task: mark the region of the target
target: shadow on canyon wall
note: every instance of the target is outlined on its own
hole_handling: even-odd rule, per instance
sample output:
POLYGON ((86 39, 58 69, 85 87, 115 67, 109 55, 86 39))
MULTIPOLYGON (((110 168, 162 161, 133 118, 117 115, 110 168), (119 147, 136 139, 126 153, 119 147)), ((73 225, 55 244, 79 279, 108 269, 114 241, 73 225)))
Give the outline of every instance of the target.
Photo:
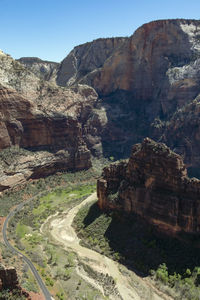
MULTIPOLYGON (((196 236, 187 236, 188 240, 187 242, 183 240, 171 237, 158 231, 156 227, 149 224, 139 217, 135 215, 123 215, 117 212, 113 213, 108 213, 109 217, 111 217, 111 221, 107 229, 104 234, 104 237, 109 241, 109 245, 113 252, 119 254, 121 262, 142 277, 149 275, 151 269, 156 270, 161 263, 166 263, 170 274, 176 273, 183 274, 188 267, 191 270, 200 265, 200 253, 199 248, 195 247, 197 241, 200 241, 200 238, 196 236)), ((98 219, 102 213, 98 207, 97 202, 91 206, 91 207, 87 215, 84 220, 84 227, 92 226, 92 223, 98 219)))

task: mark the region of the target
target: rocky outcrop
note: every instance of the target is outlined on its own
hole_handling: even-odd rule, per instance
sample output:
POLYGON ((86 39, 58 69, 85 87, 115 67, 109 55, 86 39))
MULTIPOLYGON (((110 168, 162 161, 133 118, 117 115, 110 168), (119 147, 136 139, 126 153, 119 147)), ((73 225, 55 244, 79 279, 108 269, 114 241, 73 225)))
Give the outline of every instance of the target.
POLYGON ((159 99, 161 109, 164 115, 175 109, 173 105, 182 106, 181 102, 193 100, 199 90, 198 85, 199 69, 200 43, 199 37, 200 31, 200 21, 192 20, 176 19, 178 20, 163 20, 151 22, 140 27, 130 38, 112 39, 101 39, 76 47, 66 58, 61 64, 61 68, 58 73, 57 82, 61 85, 69 85, 72 83, 71 78, 74 76, 73 82, 80 81, 88 84, 94 87, 100 95, 108 95, 120 90, 131 92, 133 93, 133 98, 142 101, 146 100, 150 101, 159 99), (69 77, 67 73, 70 69, 67 63, 66 67, 64 62, 70 62, 74 66, 76 61, 78 67, 69 77), (89 69, 84 72, 87 64, 89 69), (74 63, 71 62, 73 56, 74 58, 74 63))
POLYGON ((16 298, 19 299, 24 299, 31 300, 32 298, 29 294, 28 292, 21 288, 21 286, 19 285, 17 273, 15 268, 11 267, 7 268, 1 264, 0 267, 0 292, 2 291, 7 292, 7 297, 5 293, 1 296, 3 297, 0 296, 2 300, 7 299, 8 296, 11 300, 12 296, 14 300, 16 298))
POLYGON ((166 232, 171 233, 185 232, 199 234, 200 230, 200 180, 187 178, 187 171, 182 159, 179 155, 171 151, 168 147, 161 143, 157 143, 147 137, 141 144, 136 144, 133 148, 129 161, 111 165, 105 168, 102 175, 97 184, 98 202, 99 207, 104 210, 114 210, 123 211, 127 213, 133 213, 138 215, 145 219, 149 223, 154 224, 166 232))
MULTIPOLYGON (((19 156, 16 151, 11 162, 6 163, 6 154, 1 154, 0 190, 2 190, 20 183, 30 178, 36 178, 48 175, 61 170, 79 170, 91 168, 90 153, 84 140, 84 131, 78 118, 81 118, 80 114, 84 111, 79 112, 82 101, 78 107, 78 96, 83 102, 83 98, 80 94, 73 92, 76 97, 76 109, 73 108, 73 94, 71 91, 71 103, 67 103, 71 108, 65 112, 63 106, 53 109, 50 106, 47 112, 41 105, 41 111, 36 104, 28 100, 11 89, 1 86, 0 89, 0 103, 1 121, 0 125, 1 129, 0 138, 0 149, 16 146, 19 147, 19 156), (20 148, 25 148, 34 152, 26 154, 20 152, 20 148)), ((93 97, 97 97, 95 93, 89 102, 94 101, 93 97)), ((85 115, 87 110, 85 106, 85 115)))
POLYGON ((23 57, 17 60, 17 61, 21 63, 22 64, 34 74, 41 79, 49 81, 55 81, 55 79, 58 67, 59 67, 59 63, 42 60, 36 57, 23 57))
POLYGON ((0 268, 0 292, 3 289, 10 289, 10 290, 18 288, 18 279, 16 269, 11 267, 12 268, 5 268, 5 267, 1 265, 0 268))
MULTIPOLYGON (((2 117, 0 121, 0 149, 16 145, 34 150, 47 150, 55 153, 60 150, 77 153, 81 148, 80 153, 90 153, 98 157, 102 155, 116 158, 127 157, 130 153, 131 145, 140 141, 146 136, 163 141, 183 155, 187 164, 192 168, 199 165, 198 121, 194 124, 192 137, 190 137, 189 118, 179 122, 180 110, 191 103, 200 92, 199 77, 200 45, 200 21, 179 19, 181 20, 163 20, 151 22, 142 26, 129 38, 120 38, 100 39, 75 47, 59 66, 49 62, 42 61, 36 58, 23 58, 18 61, 13 60, 10 56, 0 52, 0 82, 4 91, 1 91, 0 98, 11 97, 12 101, 2 100, 2 117), (181 134, 178 129, 185 127, 187 132, 181 134), (9 105, 6 114, 3 107, 7 107, 9 105), (74 142, 73 135, 77 136, 74 142)), ((82 155, 74 155, 81 166, 82 155)))
POLYGON ((113 52, 121 46, 126 39, 127 38, 121 38, 111 38, 99 39, 78 46, 73 49, 66 58, 62 61, 57 74, 57 84, 63 86, 70 86, 73 84, 83 80, 83 78, 88 76, 88 74, 92 74, 102 67, 107 59, 111 56, 113 52))
MULTIPOLYGON (((137 29, 131 37, 119 40, 115 39, 110 40, 108 39, 99 40, 76 47, 66 58, 62 63, 57 76, 57 83, 64 86, 73 84, 77 82, 86 84, 92 86, 98 93, 102 100, 100 104, 106 112, 108 120, 103 131, 102 139, 104 154, 108 156, 121 157, 125 152, 126 156, 130 150, 132 144, 142 140, 146 136, 150 136, 154 138, 159 139, 175 111, 190 103, 200 93, 199 80, 200 42, 200 21, 192 20, 176 19, 178 20, 164 20, 154 21, 144 25, 137 29), (110 48, 104 56, 101 48, 105 49, 110 48), (96 59, 100 54, 103 59, 98 60, 99 64, 96 63, 96 59), (114 47, 109 44, 115 41, 114 47), (87 66, 92 66, 88 70, 87 66)), ((166 143, 171 141, 166 139, 166 143)))
POLYGON ((6 87, 14 89, 16 91, 29 99, 37 99, 40 88, 41 83, 40 79, 36 76, 22 64, 15 60, 9 55, 6 54, 1 51, 0 52, 0 84, 6 87))
POLYGON ((200 164, 199 146, 200 136, 200 95, 195 100, 185 106, 177 111, 171 119, 165 128, 164 132, 162 136, 162 141, 166 143, 167 142, 171 149, 182 156, 189 170, 189 173, 200 178, 200 170, 199 172, 200 164))

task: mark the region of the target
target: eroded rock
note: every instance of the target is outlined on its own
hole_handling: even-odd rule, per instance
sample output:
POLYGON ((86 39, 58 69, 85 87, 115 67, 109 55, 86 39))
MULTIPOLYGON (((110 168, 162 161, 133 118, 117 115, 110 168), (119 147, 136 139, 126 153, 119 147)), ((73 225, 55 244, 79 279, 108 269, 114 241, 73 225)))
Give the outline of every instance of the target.
POLYGON ((165 144, 157 143, 147 137, 141 144, 136 144, 133 148, 129 161, 111 165, 105 168, 102 175, 97 184, 98 202, 99 207, 103 209, 123 211, 127 213, 134 213, 142 217, 148 222, 156 225, 166 232, 173 233, 181 232, 196 233, 200 233, 200 197, 200 180, 196 179, 191 179, 187 177, 187 171, 182 159, 179 155, 171 151, 165 144))

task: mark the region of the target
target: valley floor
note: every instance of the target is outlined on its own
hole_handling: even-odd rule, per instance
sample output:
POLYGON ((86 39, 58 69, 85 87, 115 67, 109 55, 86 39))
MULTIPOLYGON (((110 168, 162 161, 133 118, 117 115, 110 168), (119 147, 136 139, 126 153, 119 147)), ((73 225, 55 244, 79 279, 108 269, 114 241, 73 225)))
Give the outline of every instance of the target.
POLYGON ((120 299, 127 300, 152 299, 153 300, 166 299, 170 298, 158 292, 155 288, 132 272, 127 270, 122 273, 119 269, 125 268, 116 262, 105 256, 90 249, 81 246, 79 242, 80 242, 72 225, 74 218, 78 212, 83 206, 96 200, 96 194, 95 192, 82 202, 67 212, 65 212, 60 216, 55 215, 48 219, 46 223, 42 227, 42 232, 48 228, 51 235, 55 240, 61 244, 64 249, 76 252, 81 260, 93 270, 96 274, 97 278, 102 276, 102 274, 107 277, 109 276, 114 279, 113 283, 114 287, 108 291, 103 284, 102 285, 99 279, 95 280, 87 275, 84 270, 84 269, 79 266, 76 267, 78 273, 83 279, 87 281, 97 289, 105 296, 107 296, 111 299, 115 300, 120 299))

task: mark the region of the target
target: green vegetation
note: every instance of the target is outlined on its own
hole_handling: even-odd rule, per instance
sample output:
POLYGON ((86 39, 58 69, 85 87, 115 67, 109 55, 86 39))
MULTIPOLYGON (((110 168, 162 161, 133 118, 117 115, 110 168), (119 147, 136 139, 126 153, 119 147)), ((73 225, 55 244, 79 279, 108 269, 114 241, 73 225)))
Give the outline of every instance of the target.
POLYGON ((3 193, 0 197, 0 205, 1 209, 0 216, 6 216, 14 205, 18 204, 24 200, 28 199, 33 196, 39 194, 37 193, 44 192, 49 193, 50 190, 55 189, 61 189, 64 187, 69 187, 75 185, 73 184, 79 185, 85 183, 91 184, 95 184, 96 179, 99 175, 100 165, 98 170, 91 169, 86 171, 82 171, 74 173, 61 173, 53 175, 30 182, 24 185, 23 189, 8 190, 3 193))
MULTIPOLYGON (((44 223, 48 217, 56 213, 61 213, 68 210, 85 199, 89 195, 96 190, 96 179, 97 173, 93 169, 85 172, 62 174, 56 175, 27 184, 23 192, 19 190, 19 195, 21 199, 27 199, 41 191, 47 191, 41 197, 37 197, 29 202, 27 202, 21 211, 17 213, 10 221, 8 230, 10 238, 18 249, 29 257, 39 271, 50 291, 55 292, 55 299, 62 299, 73 298, 81 299, 87 295, 88 299, 98 296, 102 299, 100 292, 97 291, 85 281, 80 279, 76 272, 77 258, 73 252, 69 252, 63 249, 49 236, 48 229, 48 224, 44 229, 44 235, 40 233, 40 228, 44 223)), ((33 279, 30 275, 27 269, 22 275, 21 282, 23 287, 29 290, 38 290, 37 285, 32 283, 33 279)))
POLYGON ((197 300, 200 299, 200 286, 199 288, 200 280, 200 267, 195 267, 192 272, 190 269, 186 269, 185 273, 181 275, 174 272, 174 274, 170 275, 168 271, 168 269, 165 263, 164 263, 160 265, 156 271, 152 270, 151 269, 151 274, 153 278, 156 282, 159 288, 160 288, 165 292, 172 296, 176 299, 197 300))
POLYGON ((37 198, 26 204, 23 209, 14 216, 10 222, 10 232, 13 232, 13 228, 17 227, 16 228, 16 232, 18 237, 26 239, 29 243, 33 246, 37 244, 41 241, 41 236, 35 233, 30 233, 34 230, 38 230, 47 218, 48 216, 52 215, 57 212, 61 212, 68 208, 72 207, 77 201, 81 201, 90 194, 96 190, 96 184, 78 185, 72 185, 68 184, 68 187, 64 188, 58 188, 52 192, 40 198, 37 198))
POLYGON ((27 272, 26 270, 23 271, 26 271, 22 274, 24 275, 22 281, 21 280, 21 285, 25 290, 35 292, 33 293, 38 293, 39 291, 39 287, 38 289, 37 283, 31 271, 28 268, 27 272))
POLYGON ((5 300, 24 300, 27 298, 23 295, 22 295, 21 291, 16 289, 11 291, 10 290, 6 290, 0 291, 0 299, 5 300))
POLYGON ((26 234, 30 233, 30 231, 29 227, 20 223, 18 223, 16 229, 16 233, 19 238, 23 238, 26 234))
POLYGON ((111 247, 110 247, 108 238, 106 238, 105 233, 109 227, 113 217, 100 212, 98 208, 96 203, 91 206, 87 205, 80 209, 74 220, 73 224, 79 236, 82 240, 81 243, 88 248, 92 248, 96 251, 100 253, 108 256, 112 256, 113 252, 111 247))
POLYGON ((90 206, 88 205, 80 210, 74 220, 74 226, 79 236, 82 240, 82 244, 96 251, 122 263, 137 272, 142 276, 146 276, 150 274, 155 281, 159 288, 170 295, 175 299, 185 299, 190 300, 200 299, 200 266, 200 255, 199 250, 192 246, 192 238, 189 244, 161 234, 158 235, 155 227, 151 226, 136 216, 129 216, 118 213, 102 213, 99 209, 96 202, 90 206))

